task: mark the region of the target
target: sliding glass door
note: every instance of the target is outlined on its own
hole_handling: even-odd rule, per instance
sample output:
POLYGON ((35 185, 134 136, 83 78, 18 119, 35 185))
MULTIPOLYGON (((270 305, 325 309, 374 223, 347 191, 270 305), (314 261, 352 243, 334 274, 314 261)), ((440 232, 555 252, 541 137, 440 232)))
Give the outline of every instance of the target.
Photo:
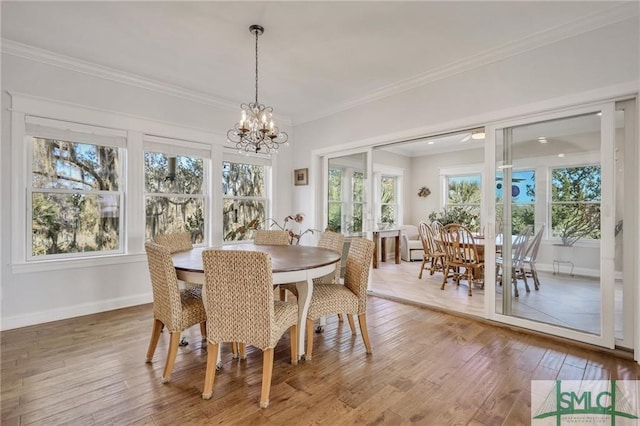
POLYGON ((520 120, 491 127, 494 143, 487 156, 487 174, 496 186, 485 190, 486 200, 495 199, 495 204, 486 207, 490 215, 492 236, 486 255, 488 282, 495 282, 489 288, 488 316, 500 321, 607 347, 614 347, 616 307, 623 307, 615 302, 615 264, 616 214, 616 180, 615 171, 616 111, 613 102, 546 116, 535 120, 520 120))

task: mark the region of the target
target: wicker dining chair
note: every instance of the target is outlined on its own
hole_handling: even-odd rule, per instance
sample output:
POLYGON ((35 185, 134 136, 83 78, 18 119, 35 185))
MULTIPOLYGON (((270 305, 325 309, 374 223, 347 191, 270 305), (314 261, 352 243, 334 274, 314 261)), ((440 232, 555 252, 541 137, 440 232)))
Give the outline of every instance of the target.
MULTIPOLYGON (((153 239, 156 243, 167 248, 171 254, 172 254, 184 251, 192 250, 193 246, 190 232, 180 232, 182 233, 160 234, 153 239)), ((184 282, 184 286, 187 288, 201 288, 200 284, 184 282)))
POLYGON ((353 315, 357 315, 361 332, 366 349, 366 353, 370 354, 372 350, 367 330, 366 319, 367 288, 369 273, 373 257, 374 242, 363 238, 354 238, 351 243, 347 259, 346 273, 344 279, 344 285, 330 284, 319 284, 314 286, 306 322, 306 351, 305 356, 307 360, 312 360, 313 342, 313 334, 314 321, 324 316, 332 314, 343 313, 347 314, 352 334, 356 333, 353 315))
MULTIPOLYGON (((319 247, 331 250, 341 255, 342 256, 344 241, 344 236, 343 234, 330 231, 324 231, 321 235, 317 245, 319 247)), ((313 279, 314 284, 327 283, 340 284, 341 262, 337 262, 335 271, 325 276, 316 278, 313 279)), ((280 300, 285 300, 286 298, 284 292, 287 290, 294 294, 297 298, 298 295, 296 287, 294 283, 280 285, 280 300)))
POLYGON ((186 251, 193 249, 191 234, 188 232, 183 232, 179 233, 161 234, 155 236, 154 241, 158 244, 167 247, 171 254, 179 252, 186 251))
POLYGON ((153 295, 153 307, 154 325, 146 357, 146 362, 151 362, 162 330, 165 326, 170 334, 170 341, 166 363, 162 378, 163 383, 169 382, 171 376, 178 349, 181 332, 186 329, 196 324, 200 324, 201 332, 204 339, 206 335, 206 315, 202 299, 201 290, 192 288, 180 290, 170 251, 164 246, 148 241, 145 245, 151 279, 153 295))
MULTIPOLYGON (((424 270, 428 262, 428 268, 431 276, 437 271, 444 271, 444 260, 445 254, 443 251, 439 251, 435 241, 435 237, 431 228, 426 222, 422 221, 418 225, 419 236, 423 246, 423 258, 418 278, 421 279, 424 270)), ((439 234, 437 238, 441 238, 439 234)))
POLYGON ((215 376, 218 349, 220 342, 240 342, 254 346, 263 351, 263 369, 260 407, 264 408, 268 407, 274 356, 274 348, 285 331, 290 328, 291 361, 293 365, 297 365, 298 355, 297 343, 298 339, 298 308, 296 303, 278 301, 274 301, 271 259, 268 253, 211 249, 202 253, 205 278, 204 290, 205 294, 205 308, 208 320, 207 326, 208 353, 203 395, 203 399, 211 399, 215 376))
POLYGON ((288 231, 278 230, 256 230, 254 240, 254 245, 290 245, 290 237, 288 231))
POLYGON ((484 268, 484 261, 480 258, 477 247, 474 241, 472 233, 465 226, 458 224, 448 224, 442 228, 441 235, 442 245, 446 253, 445 257, 444 276, 441 288, 443 290, 450 276, 449 273, 451 271, 455 282, 459 287, 461 277, 467 278, 468 286, 468 295, 472 297, 472 288, 474 281, 474 273, 476 273, 484 268), (465 273, 460 273, 463 267, 465 273))

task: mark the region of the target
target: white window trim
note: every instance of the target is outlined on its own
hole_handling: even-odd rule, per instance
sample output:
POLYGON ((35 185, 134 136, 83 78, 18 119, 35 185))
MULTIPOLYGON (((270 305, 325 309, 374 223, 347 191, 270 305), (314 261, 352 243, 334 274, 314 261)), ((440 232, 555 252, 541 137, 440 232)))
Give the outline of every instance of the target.
MULTIPOLYGON (((222 210, 225 200, 244 200, 265 201, 265 219, 273 219, 273 208, 272 204, 273 190, 273 168, 272 159, 265 156, 244 156, 236 154, 224 153, 220 162, 220 172, 217 177, 221 180, 223 169, 222 164, 225 162, 247 164, 265 166, 265 193, 264 197, 250 197, 246 196, 238 197, 225 195, 220 189, 221 197, 221 203, 219 207, 220 219, 218 226, 220 226, 221 244, 226 245, 246 244, 251 242, 246 240, 230 241, 224 241, 223 222, 222 210)), ((217 187, 222 187, 219 183, 217 187)), ((214 213, 213 218, 217 217, 214 213)))
POLYGON ((26 263, 34 263, 46 260, 63 260, 92 258, 111 255, 124 254, 126 249, 125 240, 125 189, 127 185, 125 172, 126 156, 126 132, 122 130, 101 128, 70 122, 46 119, 26 115, 24 121, 24 143, 26 151, 26 158, 24 170, 26 205, 27 217, 32 217, 33 209, 33 193, 111 195, 118 199, 119 214, 118 219, 118 249, 92 252, 80 252, 33 256, 33 220, 26 220, 26 231, 24 235, 24 254, 26 263), (118 191, 101 191, 103 190, 33 188, 30 177, 33 170, 33 138, 38 138, 54 140, 60 139, 73 143, 85 143, 100 146, 109 146, 118 150, 119 168, 118 191))
POLYGON ((403 194, 404 192, 404 169, 387 165, 374 163, 373 166, 373 179, 375 183, 374 194, 374 205, 375 211, 374 218, 375 224, 381 221, 381 213, 382 203, 380 202, 381 196, 381 182, 382 176, 395 177, 396 179, 396 186, 395 190, 396 200, 395 218, 394 222, 396 227, 404 225, 404 208, 403 210, 404 202, 403 194))
POLYGON ((145 236, 146 233, 146 198, 149 197, 202 198, 204 213, 204 218, 203 241, 196 246, 205 246, 209 245, 211 235, 210 226, 212 215, 212 208, 215 203, 211 199, 210 194, 211 170, 211 147, 201 143, 171 138, 162 137, 145 134, 143 137, 142 164, 144 164, 144 156, 146 152, 152 152, 170 155, 195 157, 202 158, 203 162, 203 175, 202 192, 198 194, 166 193, 151 193, 146 191, 143 174, 142 179, 142 203, 141 205, 142 227, 145 236))
MULTIPOLYGON (((165 135, 170 138, 197 142, 209 147, 212 158, 221 159, 225 140, 224 135, 218 135, 193 128, 144 117, 123 114, 16 92, 9 92, 11 99, 11 163, 12 167, 11 192, 11 261, 10 265, 12 273, 24 273, 74 269, 119 264, 145 262, 144 247, 144 228, 139 228, 144 222, 143 210, 135 206, 143 205, 143 173, 139 166, 143 160, 143 134, 165 135), (26 229, 27 223, 25 186, 28 181, 26 174, 27 147, 25 143, 26 115, 83 125, 116 129, 126 129, 127 149, 126 156, 122 160, 127 166, 122 168, 126 183, 125 198, 125 240, 124 253, 116 255, 103 255, 91 258, 52 259, 26 263, 26 229)), ((220 185, 213 185, 211 192, 216 199, 220 199, 220 185)), ((212 239, 210 234, 209 241, 218 241, 212 239)))

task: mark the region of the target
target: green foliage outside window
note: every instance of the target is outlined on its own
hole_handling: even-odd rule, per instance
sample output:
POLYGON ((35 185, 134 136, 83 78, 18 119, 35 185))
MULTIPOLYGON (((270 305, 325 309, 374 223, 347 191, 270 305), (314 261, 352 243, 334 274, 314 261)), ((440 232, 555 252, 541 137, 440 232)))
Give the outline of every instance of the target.
POLYGON ((261 224, 267 220, 266 177, 267 169, 263 165, 223 162, 223 169, 222 182, 224 199, 222 208, 223 218, 223 233, 225 241, 244 240, 253 238, 253 231, 261 224))
POLYGON ((204 205, 203 184, 204 174, 202 158, 185 156, 175 156, 176 168, 174 177, 169 172, 169 154, 155 152, 144 152, 145 190, 146 239, 153 239, 156 235, 180 232, 190 231, 193 243, 201 243, 204 239, 204 205))
POLYGON ((581 238, 600 239, 600 211, 601 189, 601 173, 599 164, 590 166, 557 168, 552 170, 552 203, 551 207, 552 229, 553 236, 560 237, 563 245, 571 246, 581 238))
POLYGON ((31 204, 32 220, 31 253, 35 256, 103 251, 119 250, 120 182, 120 173, 119 150, 113 147, 44 138, 32 137, 31 204))

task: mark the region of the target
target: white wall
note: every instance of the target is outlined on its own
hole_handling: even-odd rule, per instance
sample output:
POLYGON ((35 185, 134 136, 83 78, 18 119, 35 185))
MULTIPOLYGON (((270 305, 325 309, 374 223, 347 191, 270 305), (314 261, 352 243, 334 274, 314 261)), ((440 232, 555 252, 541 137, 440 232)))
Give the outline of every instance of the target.
MULTIPOLYGON (((121 117, 136 126, 136 130, 181 139, 186 134, 205 135, 206 142, 218 145, 226 143, 226 132, 239 117, 239 105, 236 110, 146 89, 3 53, 2 58, 2 95, 1 194, 3 201, 11 198, 11 176, 22 171, 23 164, 11 164, 10 92, 16 92, 92 109, 121 117)), ((151 289, 143 246, 131 247, 129 253, 110 265, 51 270, 36 272, 20 272, 11 265, 11 239, 24 237, 21 230, 13 228, 11 222, 11 203, 3 202, 0 214, 1 249, 2 329, 11 328, 143 303, 151 302, 151 289)), ((283 149, 274 163, 274 192, 273 215, 277 218, 284 217, 292 212, 291 150, 283 149)), ((286 128, 293 142, 296 138, 291 129, 286 128)), ((213 220, 220 220, 214 205, 213 220)), ((214 178, 213 184, 219 184, 219 179, 214 178)))
POLYGON ((595 90, 623 84, 638 87, 638 23, 636 17, 628 20, 577 36, 459 74, 327 117, 296 126, 296 136, 298 143, 294 149, 294 162, 297 167, 308 167, 311 163, 311 150, 326 150, 330 147, 343 148, 347 145, 361 145, 370 142, 388 142, 408 137, 464 128, 557 106, 548 103, 558 97, 564 102, 571 96, 584 96, 595 90))
MULTIPOLYGON (((362 145, 368 141, 387 141, 467 127, 591 99, 632 87, 637 92, 638 80, 638 21, 633 18, 462 73, 312 122, 302 124, 289 131, 292 144, 291 151, 284 150, 279 156, 275 175, 274 217, 283 217, 295 211, 317 212, 314 195, 319 183, 313 180, 319 161, 312 163, 311 151, 331 146, 362 145), (310 186, 292 186, 292 169, 310 167, 310 186)), ((92 107, 121 114, 171 123, 175 126, 210 132, 212 142, 223 143, 226 131, 237 118, 238 112, 158 92, 2 53, 2 91, 1 195, 3 200, 10 200, 11 175, 22 165, 11 163, 8 90, 92 107)), ((9 256, 11 238, 23 238, 12 229, 10 221, 11 202, 3 202, 0 217, 1 244, 2 328, 14 327, 134 304, 151 299, 144 256, 131 257, 131 263, 48 272, 12 273, 9 256)), ((419 220, 435 200, 433 192, 427 199, 412 198, 411 215, 407 222, 419 220)), ((319 219, 308 214, 307 226, 319 226, 319 219)))

